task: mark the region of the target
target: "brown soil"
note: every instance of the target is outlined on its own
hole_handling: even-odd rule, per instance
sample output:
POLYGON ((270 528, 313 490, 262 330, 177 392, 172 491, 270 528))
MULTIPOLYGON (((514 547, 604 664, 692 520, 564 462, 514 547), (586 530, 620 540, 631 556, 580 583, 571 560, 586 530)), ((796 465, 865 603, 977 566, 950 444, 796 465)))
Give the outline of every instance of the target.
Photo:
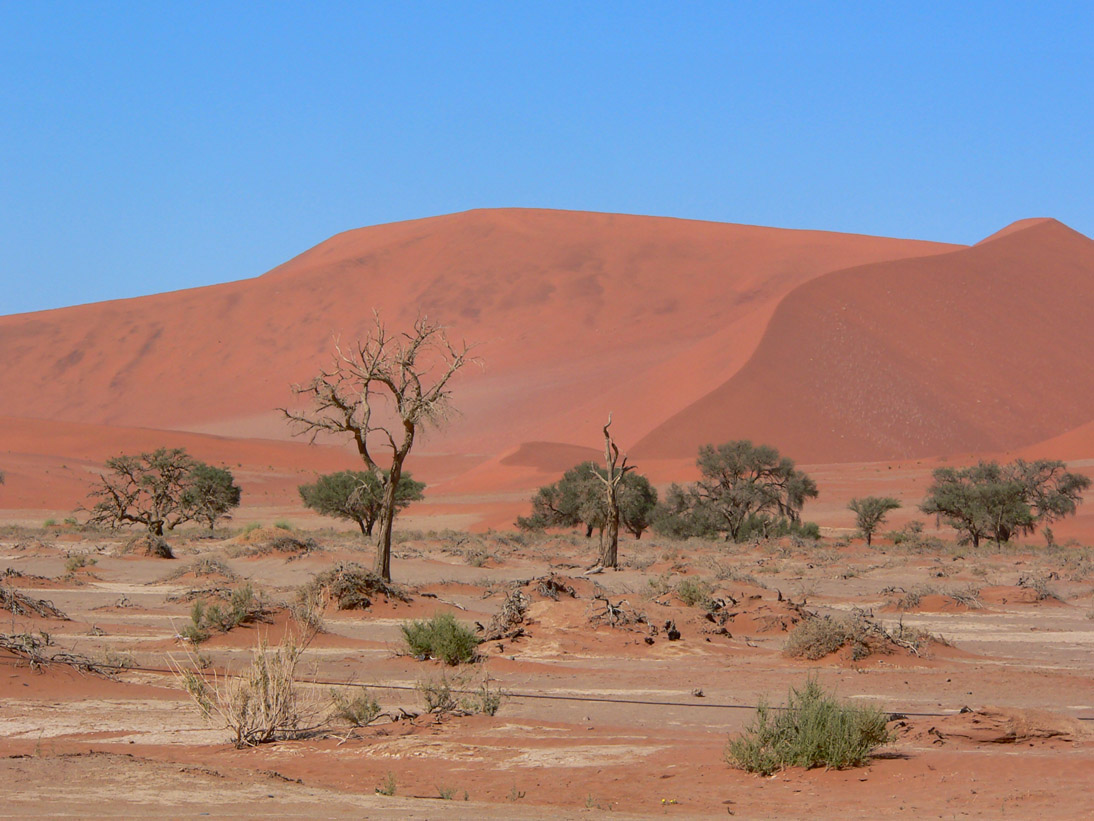
MULTIPOLYGON (((325 612, 325 628, 306 650, 306 680, 369 685, 388 717, 365 729, 329 724, 310 737, 236 750, 224 729, 203 719, 170 673, 117 669, 115 680, 52 663, 38 669, 9 653, 0 653, 0 776, 7 786, 8 814, 153 817, 169 806, 172 817, 303 816, 320 801, 326 818, 578 818, 611 809, 613 817, 871 818, 885 815, 1080 818, 1094 764, 1089 717, 1094 716, 1090 580, 1059 573, 1068 556, 1057 551, 932 557, 894 547, 686 544, 645 539, 621 544, 622 570, 583 576, 578 568, 589 565, 594 545, 573 537, 483 538, 475 543, 496 557, 492 568, 470 565, 463 538, 409 538, 396 548, 395 573, 414 599, 409 603, 379 601, 367 610, 325 612), (811 673, 840 696, 905 715, 892 723, 898 737, 864 770, 788 771, 763 779, 732 768, 722 759, 726 738, 748 725, 752 706, 763 695, 778 703, 811 673), (414 683, 446 672, 438 662, 417 660, 402 651, 400 624, 446 610, 467 624, 487 624, 516 591, 527 600, 512 637, 482 644, 475 672, 509 693, 496 716, 432 717, 424 713, 414 683), (802 613, 839 614, 854 608, 874 613, 890 631, 900 623, 944 635, 956 646, 927 645, 917 655, 899 646, 858 661, 842 652, 814 662, 789 659, 780 650, 802 613), (918 612, 882 613, 886 588, 934 585, 941 565, 965 588, 977 568, 993 568, 980 591, 992 608, 972 610, 928 606, 918 612), (1018 577, 1051 578, 1056 605, 993 598, 995 589, 1019 590, 1018 577), (684 577, 710 584, 712 603, 688 608, 671 589, 684 577), (397 786, 394 797, 375 794, 390 772, 397 786), (613 627, 605 603, 622 614, 613 627), (670 641, 667 623, 681 632, 670 641)), ((77 653, 106 664, 127 656, 139 666, 167 671, 170 662, 188 664, 187 645, 175 636, 189 618, 189 603, 172 598, 207 579, 163 581, 162 560, 113 556, 111 538, 99 536, 98 580, 48 591, 72 621, 16 618, 4 632, 49 633, 49 652, 77 653)), ((369 562, 351 538, 297 533, 317 540, 321 549, 306 559, 232 557, 232 541, 172 539, 184 561, 205 555, 222 560, 274 602, 294 602, 297 589, 335 561, 369 562)), ((197 649, 218 670, 238 670, 260 636, 275 644, 295 624, 286 609, 275 607, 267 621, 216 635, 197 649)), ((0 541, 1 568, 47 576, 61 572, 68 550, 60 546, 23 553, 12 549, 25 533, 0 541)))

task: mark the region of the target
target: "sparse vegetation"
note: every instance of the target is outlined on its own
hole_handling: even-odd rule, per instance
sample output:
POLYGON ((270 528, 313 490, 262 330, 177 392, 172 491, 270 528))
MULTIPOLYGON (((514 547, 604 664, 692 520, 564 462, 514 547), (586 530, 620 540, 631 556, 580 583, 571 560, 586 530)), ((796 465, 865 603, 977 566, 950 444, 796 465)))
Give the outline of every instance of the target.
POLYGON ((264 619, 268 612, 268 608, 262 596, 255 593, 253 586, 249 582, 232 591, 229 600, 224 604, 217 602, 210 603, 202 599, 195 600, 191 608, 190 621, 181 631, 181 635, 194 644, 198 644, 208 639, 212 631, 228 632, 243 624, 253 623, 264 619))
POLYGON ((317 575, 302 591, 301 596, 312 596, 315 602, 329 601, 334 602, 339 610, 366 609, 370 607, 374 596, 381 595, 390 600, 409 601, 410 597, 406 592, 386 581, 376 574, 355 563, 339 563, 332 568, 317 575))
POLYGON ((248 668, 240 676, 220 675, 191 667, 186 669, 176 665, 176 672, 183 686, 196 705, 207 718, 218 721, 230 732, 236 747, 253 746, 283 738, 293 738, 310 729, 309 723, 318 717, 320 711, 314 699, 298 680, 297 671, 304 648, 293 635, 287 634, 282 643, 272 650, 263 638, 255 648, 248 668))
POLYGON ((428 620, 417 620, 403 624, 401 629, 409 652, 417 657, 438 659, 451 666, 472 661, 476 654, 476 649, 480 640, 472 629, 463 625, 449 612, 440 612, 428 620))
POLYGON ((817 660, 846 647, 850 647, 850 659, 857 661, 874 654, 889 654, 897 647, 902 647, 917 656, 933 637, 926 633, 906 634, 892 634, 857 608, 849 614, 836 616, 826 615, 822 616, 812 615, 802 620, 788 635, 783 651, 786 656, 817 660))
POLYGON ((75 554, 68 556, 65 562, 65 570, 69 573, 73 573, 79 570, 93 566, 97 564, 96 559, 85 554, 75 554))
POLYGON ((695 578, 685 578, 675 584, 673 591, 677 598, 684 604, 690 607, 706 606, 711 600, 713 589, 711 585, 703 579, 695 578))
POLYGON ((791 687, 786 708, 772 708, 763 700, 752 723, 745 732, 729 741, 726 751, 727 763, 747 771, 768 775, 788 767, 825 767, 837 769, 866 765, 875 749, 893 740, 887 726, 887 716, 875 708, 852 706, 841 702, 823 690, 816 678, 810 678, 801 689, 791 687))
POLYGON ((381 714, 381 708, 377 700, 362 686, 352 688, 331 688, 330 693, 333 711, 333 717, 353 727, 364 727, 375 721, 381 714))

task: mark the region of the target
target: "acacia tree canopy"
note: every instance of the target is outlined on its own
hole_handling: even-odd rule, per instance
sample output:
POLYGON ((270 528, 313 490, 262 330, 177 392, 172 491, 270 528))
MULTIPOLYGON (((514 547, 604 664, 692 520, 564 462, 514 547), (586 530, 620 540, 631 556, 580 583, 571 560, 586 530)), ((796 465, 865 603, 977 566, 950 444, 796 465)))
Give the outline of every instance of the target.
MULTIPOLYGON (((523 530, 537 530, 552 527, 585 527, 587 536, 606 527, 608 512, 603 483, 597 476, 607 478, 606 468, 590 460, 568 469, 559 481, 540 488, 532 499, 532 516, 518 518, 516 524, 523 530)), ((634 471, 627 471, 619 482, 617 495, 621 525, 638 539, 650 525, 652 513, 657 503, 657 492, 646 477, 634 471)))
POLYGON ((806 500, 818 497, 817 485, 807 474, 796 469, 792 460, 781 456, 776 448, 766 445, 755 446, 749 440, 737 440, 717 446, 709 445, 700 448, 697 463, 702 475, 699 481, 686 487, 673 485, 657 514, 658 529, 667 535, 688 536, 709 536, 724 532, 726 539, 739 541, 755 530, 768 534, 800 526, 800 515, 806 500))
MULTIPOLYGON (((371 536, 382 509, 385 476, 381 478, 371 471, 343 471, 319 476, 314 484, 301 485, 298 489, 305 506, 323 515, 356 522, 364 535, 371 536)), ((425 484, 414 480, 407 471, 401 475, 395 493, 396 512, 400 512, 414 502, 422 499, 425 484)))
POLYGON ((962 469, 946 467, 934 470, 932 483, 920 508, 924 513, 933 514, 961 533, 963 538, 977 547, 983 538, 990 538, 998 543, 1007 542, 1016 535, 1035 532, 1037 527, 1074 514, 1082 500, 1082 493, 1092 485, 1089 477, 1067 471, 1065 462, 1055 460, 1038 460, 1031 462, 1019 459, 1012 463, 984 462, 962 469))
POLYGON ((114 528, 131 525, 144 525, 153 535, 162 536, 165 529, 171 530, 186 521, 199 520, 213 525, 217 519, 239 504, 240 494, 229 471, 212 467, 191 457, 184 449, 160 449, 134 456, 124 454, 106 460, 105 465, 109 472, 100 475, 99 483, 91 489, 89 497, 97 500, 90 510, 89 522, 114 528))
POLYGON ((893 497, 871 497, 851 498, 847 508, 856 514, 856 524, 865 537, 868 546, 872 544, 872 535, 884 520, 888 512, 901 507, 900 501, 893 497))
POLYGON ((241 498, 241 490, 234 482, 234 478, 230 471, 225 468, 218 468, 195 460, 182 501, 182 507, 189 512, 189 518, 207 524, 212 532, 218 520, 230 518, 230 510, 239 506, 241 498))

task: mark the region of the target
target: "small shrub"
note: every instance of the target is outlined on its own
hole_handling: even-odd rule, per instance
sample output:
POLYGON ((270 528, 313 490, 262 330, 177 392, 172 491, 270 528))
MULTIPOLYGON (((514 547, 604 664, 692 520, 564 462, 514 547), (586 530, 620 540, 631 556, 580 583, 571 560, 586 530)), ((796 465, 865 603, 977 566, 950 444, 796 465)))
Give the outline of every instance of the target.
POLYGON ((694 579, 686 578, 675 584, 674 591, 676 596, 685 606, 693 607, 706 606, 710 601, 713 590, 710 584, 702 579, 694 579))
POLYGON ((150 534, 143 534, 132 538, 124 546, 122 551, 126 553, 135 553, 154 558, 175 559, 173 551, 166 539, 161 536, 150 534))
POLYGON ((429 621, 413 621, 402 625, 402 631, 407 647, 413 655, 441 660, 451 666, 472 661, 476 653, 476 648, 480 641, 474 631, 458 622, 451 613, 443 612, 435 615, 429 621))
POLYGON ((1030 575, 1020 577, 1018 581, 1018 586, 1036 591, 1038 601, 1053 600, 1063 601, 1063 599, 1055 592, 1050 588, 1048 583, 1050 577, 1042 575, 1030 575))
POLYGON ((375 793, 386 796, 394 796, 397 791, 397 783, 394 774, 389 771, 384 780, 375 789, 375 793))
POLYGON ((460 702, 461 707, 468 713, 494 716, 500 708, 505 695, 501 690, 491 686, 490 678, 486 674, 475 688, 465 693, 460 702))
POLYGON ((262 620, 269 611, 261 595, 255 593, 253 586, 249 582, 231 592, 229 600, 224 604, 195 600, 191 610, 191 623, 185 626, 181 635, 193 643, 198 644, 208 639, 212 630, 227 632, 243 624, 252 623, 262 620))
POLYGON ((803 620, 788 635, 784 652, 787 656, 818 660, 850 644, 852 660, 861 660, 875 653, 888 653, 892 651, 892 639, 882 626, 870 620, 863 612, 857 610, 848 615, 834 616, 814 616, 803 620))
POLYGON ((341 689, 331 689, 330 693, 334 717, 354 727, 364 727, 376 720, 381 715, 381 709, 377 700, 364 688, 341 689))
POLYGON ((68 573, 73 573, 82 568, 93 566, 97 563, 97 559, 81 554, 71 555, 66 559, 65 568, 68 573))
POLYGON ((286 520, 278 520, 273 523, 273 527, 279 529, 287 531, 291 531, 294 529, 292 524, 286 520))
POLYGON ((458 699, 452 681, 443 673, 439 679, 432 678, 425 680, 421 680, 416 683, 416 688, 422 698, 427 713, 443 715, 457 711, 459 707, 458 699))
POLYGON ((887 724, 887 716, 877 708, 857 707, 842 703, 824 691, 815 678, 810 678, 802 689, 791 688, 786 709, 770 708, 764 700, 759 706, 754 720, 745 732, 729 741, 726 751, 727 763, 747 771, 768 775, 785 768, 795 766, 807 768, 824 767, 840 769, 867 764, 874 750, 892 740, 887 724))

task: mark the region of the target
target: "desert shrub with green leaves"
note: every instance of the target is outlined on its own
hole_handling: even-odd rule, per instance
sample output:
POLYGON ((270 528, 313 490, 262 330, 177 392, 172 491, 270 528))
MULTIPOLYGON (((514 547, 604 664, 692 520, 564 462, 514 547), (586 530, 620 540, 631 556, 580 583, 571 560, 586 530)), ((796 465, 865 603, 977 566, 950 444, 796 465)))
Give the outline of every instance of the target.
POLYGON ((473 630, 457 621, 451 613, 441 611, 428 620, 417 620, 403 624, 401 629, 407 646, 411 654, 415 656, 438 659, 451 666, 473 661, 480 640, 473 630))
POLYGON ((887 715, 876 708, 854 706, 841 702, 823 689, 815 678, 810 678, 801 689, 791 688, 786 708, 774 708, 761 701, 753 721, 745 731, 728 742, 725 755, 728 763, 743 770, 768 775, 788 767, 843 769, 867 764, 876 749, 893 739, 887 725, 887 715))
POLYGON ((210 603, 200 599, 195 600, 191 610, 191 623, 185 626, 181 634, 193 643, 197 644, 208 639, 212 631, 227 632, 243 624, 252 623, 262 620, 266 615, 268 608, 263 597, 257 593, 249 582, 232 591, 229 600, 223 604, 216 602, 210 603))

